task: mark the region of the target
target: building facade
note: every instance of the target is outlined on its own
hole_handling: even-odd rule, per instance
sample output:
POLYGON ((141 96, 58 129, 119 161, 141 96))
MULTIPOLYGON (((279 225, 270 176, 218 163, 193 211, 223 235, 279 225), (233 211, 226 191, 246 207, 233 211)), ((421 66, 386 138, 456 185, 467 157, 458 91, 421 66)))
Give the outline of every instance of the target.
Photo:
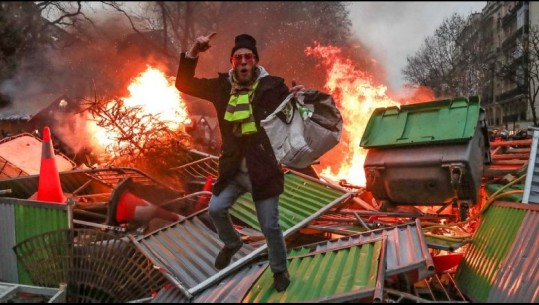
POLYGON ((483 107, 486 109, 489 126, 497 128, 505 128, 511 131, 516 131, 525 129, 533 124, 531 109, 528 100, 527 89, 524 75, 527 71, 527 55, 523 47, 532 24, 538 24, 539 10, 539 3, 524 1, 488 1, 481 13, 482 16, 480 26, 476 28, 480 36, 479 42, 482 46, 482 58, 485 76, 481 84, 480 93, 483 107), (512 77, 504 76, 504 69, 512 73, 512 77))

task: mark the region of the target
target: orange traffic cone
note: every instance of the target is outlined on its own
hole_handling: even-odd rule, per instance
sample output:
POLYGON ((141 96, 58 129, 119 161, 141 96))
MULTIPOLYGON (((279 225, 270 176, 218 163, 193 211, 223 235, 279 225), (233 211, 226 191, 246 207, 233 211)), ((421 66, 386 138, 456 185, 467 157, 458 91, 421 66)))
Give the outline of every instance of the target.
POLYGON ((111 210, 107 222, 110 224, 119 224, 134 221, 146 223, 155 218, 158 218, 174 222, 183 219, 181 215, 169 211, 153 204, 132 194, 129 190, 132 186, 132 178, 127 178, 118 185, 112 195, 110 204, 111 210))
POLYGON ((43 201, 61 203, 65 204, 66 198, 62 190, 59 175, 57 168, 53 146, 51 138, 50 130, 48 127, 44 127, 43 134, 42 153, 39 178, 38 179, 38 184, 37 201, 43 201))
MULTIPOLYGON (((208 204, 210 200, 211 196, 212 195, 202 194, 198 199, 194 207, 194 212, 204 209, 208 204)), ((202 190, 203 191, 210 191, 210 193, 212 189, 213 177, 212 175, 208 175, 204 186, 202 190)))

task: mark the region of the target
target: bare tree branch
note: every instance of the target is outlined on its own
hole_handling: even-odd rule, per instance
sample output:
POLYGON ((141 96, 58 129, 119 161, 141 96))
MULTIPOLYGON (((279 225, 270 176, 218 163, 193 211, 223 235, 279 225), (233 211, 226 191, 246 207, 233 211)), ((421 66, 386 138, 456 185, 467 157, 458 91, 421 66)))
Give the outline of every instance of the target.
POLYGON ((458 14, 454 14, 448 18, 444 19, 440 26, 436 29, 433 35, 426 38, 418 51, 413 55, 407 57, 407 64, 402 71, 405 78, 410 84, 425 85, 431 88, 437 96, 454 95, 473 95, 478 94, 479 84, 485 76, 487 71, 483 62, 481 50, 470 50, 474 45, 469 42, 474 40, 472 36, 476 28, 472 15, 466 18, 458 14))

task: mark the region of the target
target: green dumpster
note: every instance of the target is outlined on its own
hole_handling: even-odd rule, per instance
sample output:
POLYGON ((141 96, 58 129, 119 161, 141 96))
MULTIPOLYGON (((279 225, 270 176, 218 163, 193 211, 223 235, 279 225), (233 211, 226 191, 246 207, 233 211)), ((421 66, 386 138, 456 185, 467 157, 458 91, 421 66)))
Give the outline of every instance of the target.
POLYGON ((366 187, 378 201, 388 201, 394 204, 429 205, 441 204, 453 199, 464 200, 474 203, 478 200, 483 165, 491 161, 487 128, 484 111, 480 106, 479 97, 462 98, 464 97, 402 106, 376 109, 370 118, 360 143, 361 147, 368 149, 364 167, 367 180, 366 187))

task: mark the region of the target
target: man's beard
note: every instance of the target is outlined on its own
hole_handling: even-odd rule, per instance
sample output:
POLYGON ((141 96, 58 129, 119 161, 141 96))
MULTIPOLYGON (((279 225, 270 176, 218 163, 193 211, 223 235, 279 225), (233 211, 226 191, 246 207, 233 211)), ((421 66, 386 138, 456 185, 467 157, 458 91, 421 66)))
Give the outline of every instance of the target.
POLYGON ((236 80, 239 85, 248 85, 252 83, 253 83, 256 78, 257 74, 256 75, 257 67, 258 66, 253 66, 251 69, 251 75, 250 79, 246 80, 243 80, 239 78, 238 72, 235 68, 234 71, 234 76, 236 80))

